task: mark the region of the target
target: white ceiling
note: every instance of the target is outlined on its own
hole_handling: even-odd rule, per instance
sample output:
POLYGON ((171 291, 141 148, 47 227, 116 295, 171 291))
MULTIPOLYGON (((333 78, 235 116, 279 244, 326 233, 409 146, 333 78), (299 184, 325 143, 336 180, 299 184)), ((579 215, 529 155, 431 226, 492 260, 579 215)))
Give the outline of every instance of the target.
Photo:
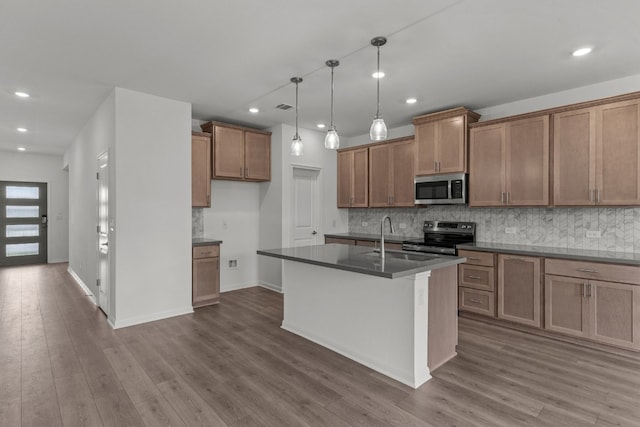
POLYGON ((640 61, 637 54, 640 43, 640 0, 399 0, 184 0, 177 2, 150 0, 1 0, 0 13, 0 150, 15 150, 20 144, 32 152, 62 153, 112 89, 116 86, 192 103, 194 118, 222 120, 264 128, 280 123, 294 124, 295 112, 275 110, 277 103, 295 104, 295 90, 289 79, 295 75, 305 78, 300 85, 300 127, 314 129, 317 122, 329 122, 330 69, 324 65, 327 59, 340 59, 341 65, 335 69, 335 124, 343 137, 366 134, 376 108, 374 71, 376 66, 376 52, 369 39, 382 34, 389 42, 381 48, 381 68, 387 75, 381 81, 381 111, 389 127, 409 124, 412 116, 461 105, 477 109, 640 73, 640 61), (591 56, 572 58, 571 51, 586 45, 595 47, 591 56), (17 99, 12 93, 21 89, 33 95, 30 99, 17 99), (419 99, 412 107, 403 101, 411 95, 419 99), (247 112, 252 105, 262 110, 256 115, 247 112), (25 135, 16 132, 17 126, 30 129, 25 135))

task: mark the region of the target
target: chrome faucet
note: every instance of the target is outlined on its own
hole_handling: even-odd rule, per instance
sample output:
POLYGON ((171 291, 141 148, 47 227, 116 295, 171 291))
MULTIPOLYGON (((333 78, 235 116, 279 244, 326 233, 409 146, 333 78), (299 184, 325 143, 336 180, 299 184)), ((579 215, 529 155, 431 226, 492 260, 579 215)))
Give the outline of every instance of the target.
POLYGON ((391 234, 395 233, 394 232, 394 228, 391 219, 388 215, 384 215, 382 219, 381 224, 380 255, 380 256, 383 260, 385 257, 384 236, 384 228, 385 220, 388 220, 391 234))

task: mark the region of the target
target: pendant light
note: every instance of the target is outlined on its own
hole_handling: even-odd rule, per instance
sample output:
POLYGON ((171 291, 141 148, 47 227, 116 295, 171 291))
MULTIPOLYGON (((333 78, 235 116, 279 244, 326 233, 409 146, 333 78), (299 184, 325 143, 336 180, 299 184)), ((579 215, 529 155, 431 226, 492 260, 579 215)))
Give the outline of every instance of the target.
POLYGON ((294 83, 295 83, 296 87, 296 98, 295 109, 296 117, 295 134, 292 141, 291 146, 291 156, 301 156, 303 153, 303 144, 298 132, 298 84, 304 80, 300 77, 293 77, 289 80, 294 83))
POLYGON ((325 138, 324 144, 326 149, 337 149, 339 146, 339 136, 337 132, 336 128, 333 123, 334 101, 334 68, 340 65, 339 60, 327 60, 326 63, 327 66, 331 67, 331 121, 329 129, 325 138))
POLYGON ((377 141, 385 140, 387 137, 387 128, 385 123, 380 114, 380 92, 379 88, 380 84, 380 47, 386 44, 387 40, 385 37, 379 36, 371 39, 371 44, 377 48, 377 110, 370 129, 370 140, 377 141))

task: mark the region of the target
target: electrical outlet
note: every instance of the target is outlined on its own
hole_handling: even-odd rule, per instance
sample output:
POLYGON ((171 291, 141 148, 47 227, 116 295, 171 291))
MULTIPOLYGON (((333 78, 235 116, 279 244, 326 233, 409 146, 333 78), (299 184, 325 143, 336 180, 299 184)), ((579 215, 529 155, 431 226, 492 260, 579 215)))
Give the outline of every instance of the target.
POLYGON ((406 223, 399 223, 399 228, 402 229, 406 229, 406 223))
POLYGON ((367 227, 368 226, 368 222, 364 221, 363 220, 362 225, 363 227, 367 227))
POLYGON ((601 231, 599 230, 587 230, 586 232, 586 236, 587 238, 600 239, 601 237, 601 231))
POLYGON ((517 228, 515 227, 505 227, 505 233, 508 234, 516 234, 517 232, 517 228))
POLYGON ((228 261, 228 268, 231 269, 237 269, 237 260, 233 259, 228 261))

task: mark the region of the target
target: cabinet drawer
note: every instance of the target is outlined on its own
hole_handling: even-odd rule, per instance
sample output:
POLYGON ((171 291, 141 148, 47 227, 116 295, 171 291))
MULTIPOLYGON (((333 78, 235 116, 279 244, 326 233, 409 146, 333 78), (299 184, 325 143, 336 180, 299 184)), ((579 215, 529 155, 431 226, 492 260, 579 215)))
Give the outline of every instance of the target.
POLYGON ((611 264, 577 261, 553 259, 545 259, 545 273, 557 275, 590 279, 602 280, 640 285, 640 267, 611 264))
POLYGON ((197 246, 193 247, 193 257, 194 259, 214 257, 219 257, 220 253, 220 249, 219 245, 211 245, 207 246, 197 246))
POLYGON ((482 252, 463 250, 458 250, 458 256, 467 258, 466 264, 480 265, 484 266, 493 267, 495 264, 495 257, 494 253, 488 252, 482 252))
POLYGON ((465 264, 459 264, 458 268, 459 270, 459 285, 465 287, 483 290, 492 292, 495 290, 494 269, 493 267, 478 266, 465 264))
POLYGON ((460 287, 459 290, 459 309, 462 310, 486 315, 494 317, 496 316, 495 305, 495 293, 470 288, 460 287))

